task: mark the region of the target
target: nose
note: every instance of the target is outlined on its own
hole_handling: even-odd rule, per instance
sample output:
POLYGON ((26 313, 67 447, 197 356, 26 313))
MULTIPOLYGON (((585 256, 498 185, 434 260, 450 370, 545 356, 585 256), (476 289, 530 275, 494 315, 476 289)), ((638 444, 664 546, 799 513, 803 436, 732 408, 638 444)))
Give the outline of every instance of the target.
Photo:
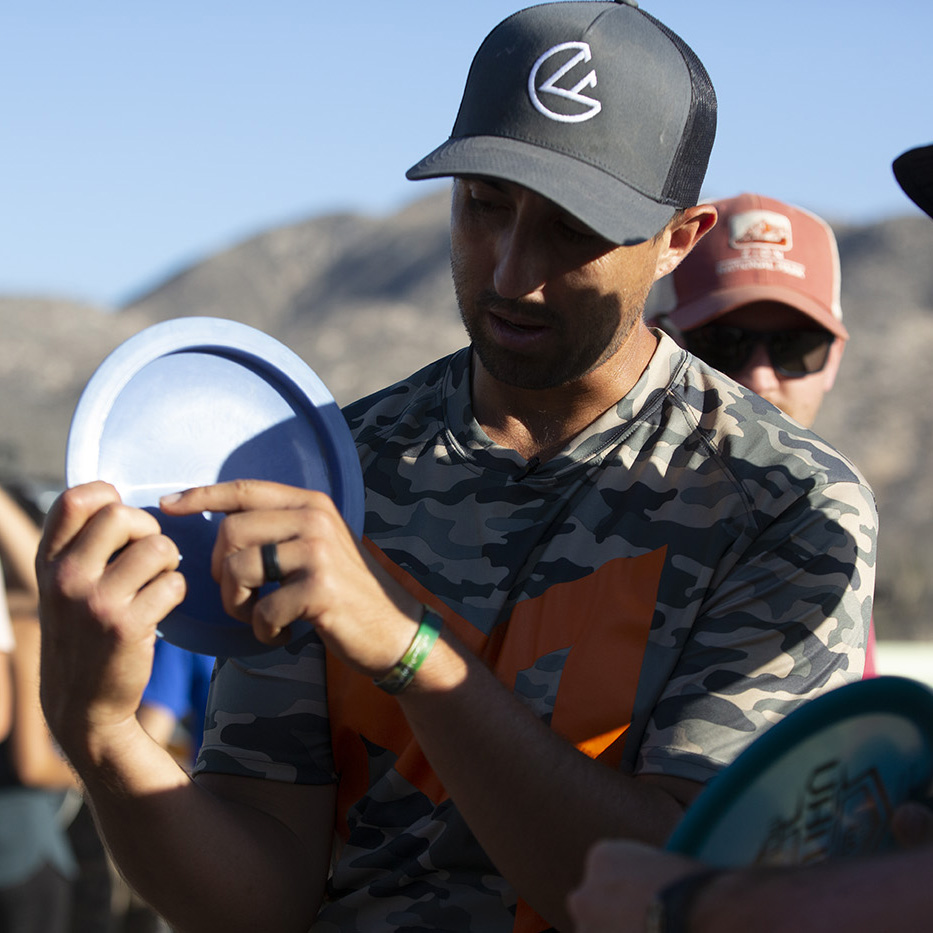
POLYGON ((494 286, 497 293, 504 298, 517 299, 531 296, 542 291, 548 276, 547 270, 548 266, 547 249, 540 231, 536 226, 518 212, 512 223, 500 231, 496 247, 494 286))
POLYGON ((775 371, 768 355, 764 342, 759 342, 755 346, 751 356, 743 368, 738 372, 730 374, 740 383, 760 395, 764 395, 780 385, 779 375, 775 371))

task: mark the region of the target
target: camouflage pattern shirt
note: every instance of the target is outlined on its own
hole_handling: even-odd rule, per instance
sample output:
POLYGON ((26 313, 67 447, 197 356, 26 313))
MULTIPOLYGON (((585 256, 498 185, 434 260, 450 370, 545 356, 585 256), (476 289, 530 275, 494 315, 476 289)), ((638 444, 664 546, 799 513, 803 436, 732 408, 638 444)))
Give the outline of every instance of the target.
MULTIPOLYGON (((874 576, 876 515, 872 493, 853 466, 818 437, 658 333, 660 345, 635 388, 553 458, 533 469, 515 452, 492 443, 471 415, 468 348, 347 409, 366 481, 366 543, 399 581, 442 614, 448 627, 493 669, 500 680, 554 730, 592 757, 628 773, 672 775, 705 783, 765 729, 805 700, 861 677, 874 576)), ((294 782, 338 782, 337 845, 328 896, 314 931, 464 930, 501 931, 546 929, 490 863, 414 741, 395 700, 327 655, 312 634, 284 649, 246 661, 219 661, 198 769, 294 782)))

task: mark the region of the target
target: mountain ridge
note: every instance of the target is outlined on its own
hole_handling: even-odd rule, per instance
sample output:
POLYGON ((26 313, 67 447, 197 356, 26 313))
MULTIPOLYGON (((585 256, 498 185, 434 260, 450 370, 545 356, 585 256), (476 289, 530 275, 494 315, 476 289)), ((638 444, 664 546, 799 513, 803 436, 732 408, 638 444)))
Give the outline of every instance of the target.
MULTIPOLYGON (((6 337, 0 347, 0 385, 14 402, 0 409, 0 480, 54 487, 61 484, 68 425, 83 386, 109 352, 144 327, 174 317, 196 315, 224 317, 257 327, 286 344, 315 370, 341 405, 401 378, 466 342, 449 276, 449 195, 441 190, 385 216, 345 213, 319 216, 262 231, 172 273, 119 309, 109 310, 61 298, 0 296, 0 324, 6 337)), ((836 385, 825 401, 815 428, 858 466, 875 489, 881 520, 876 611, 879 638, 932 637, 925 610, 933 595, 933 558, 923 546, 933 527, 933 492, 928 491, 927 465, 933 458, 933 410, 923 402, 929 391, 933 353, 933 225, 923 216, 906 215, 865 225, 835 224, 842 270, 842 307, 851 336, 836 385)), ((670 299, 663 280, 650 298, 658 304, 670 299)))

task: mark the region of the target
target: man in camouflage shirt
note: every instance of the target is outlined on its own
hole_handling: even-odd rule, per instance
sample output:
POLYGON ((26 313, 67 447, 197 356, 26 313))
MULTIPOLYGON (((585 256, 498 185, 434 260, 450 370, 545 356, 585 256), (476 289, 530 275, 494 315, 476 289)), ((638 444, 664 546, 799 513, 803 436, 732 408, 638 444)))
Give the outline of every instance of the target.
POLYGON ((176 551, 148 514, 120 506, 112 488, 94 483, 66 492, 54 509, 38 556, 44 592, 46 716, 81 774, 120 867, 147 898, 181 930, 539 930, 570 927, 565 905, 589 845, 606 835, 662 843, 704 783, 769 725, 815 694, 861 677, 873 578, 875 516, 871 493, 849 462, 765 402, 696 360, 640 320, 651 283, 671 271, 715 221, 715 208, 696 205, 713 137, 716 105, 706 72, 684 42, 631 4, 576 1, 531 7, 499 24, 476 54, 452 138, 410 171, 410 178, 454 175, 451 229, 453 277, 471 346, 348 409, 366 484, 366 535, 361 548, 326 495, 267 483, 241 482, 191 490, 161 501, 166 514, 226 511, 213 557, 226 608, 279 650, 254 658, 218 662, 198 772, 191 782, 140 731, 133 715, 148 672, 154 627, 184 596, 176 551), (297 618, 313 623, 315 633, 289 640, 288 625, 297 618), (259 599, 255 590, 281 573, 282 586, 259 599))

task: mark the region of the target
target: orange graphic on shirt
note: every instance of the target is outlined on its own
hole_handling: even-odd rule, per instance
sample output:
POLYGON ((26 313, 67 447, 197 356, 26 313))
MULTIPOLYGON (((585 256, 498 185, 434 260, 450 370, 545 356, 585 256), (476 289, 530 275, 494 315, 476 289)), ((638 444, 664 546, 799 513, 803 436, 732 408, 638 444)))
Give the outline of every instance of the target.
MULTIPOLYGON (((468 648, 486 660, 504 686, 514 690, 519 673, 532 669, 543 657, 566 650, 550 726, 590 756, 616 768, 621 759, 625 736, 632 717, 636 690, 654 611, 666 548, 637 557, 614 559, 582 579, 552 586, 541 596, 518 603, 506 624, 499 625, 488 638, 436 600, 422 586, 366 541, 378 561, 418 599, 435 607, 449 627, 468 648)), ((365 742, 396 755, 395 770, 437 805, 448 796, 414 738, 395 700, 370 681, 327 654, 328 701, 335 761, 339 774, 337 828, 345 839, 348 835, 347 812, 368 791, 369 759, 365 742)), ((541 933, 552 927, 520 898, 512 933, 541 933)))
MULTIPOLYGON (((615 558, 582 579, 553 585, 541 596, 518 603, 506 624, 500 626, 488 637, 435 600, 421 585, 367 542, 375 556, 413 595, 437 609, 452 632, 476 654, 485 658, 503 684, 512 690, 520 673, 532 669, 543 657, 567 650, 550 726, 588 755, 616 768, 621 759, 625 733, 631 721, 639 675, 656 602, 665 548, 634 558, 615 558)), ((338 819, 344 830, 347 810, 368 791, 369 757, 363 740, 396 756, 395 769, 437 805, 447 794, 416 743, 395 700, 327 653, 328 702, 336 766, 341 776, 338 798, 338 819)))

